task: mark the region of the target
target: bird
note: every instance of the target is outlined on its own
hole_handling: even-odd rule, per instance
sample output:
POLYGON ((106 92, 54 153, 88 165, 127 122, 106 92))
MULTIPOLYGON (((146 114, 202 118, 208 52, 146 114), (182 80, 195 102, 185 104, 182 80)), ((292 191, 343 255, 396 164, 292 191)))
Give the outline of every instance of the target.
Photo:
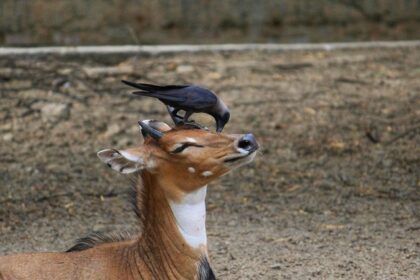
POLYGON ((223 101, 214 93, 208 89, 197 85, 169 85, 161 86, 144 83, 138 83, 122 80, 123 83, 142 91, 134 91, 133 94, 141 96, 153 97, 158 99, 167 106, 168 111, 176 125, 181 122, 188 123, 191 115, 195 113, 206 113, 210 115, 215 119, 216 125, 216 131, 220 134, 230 117, 230 111, 223 101), (186 111, 183 117, 182 117, 177 114, 180 110, 186 111))

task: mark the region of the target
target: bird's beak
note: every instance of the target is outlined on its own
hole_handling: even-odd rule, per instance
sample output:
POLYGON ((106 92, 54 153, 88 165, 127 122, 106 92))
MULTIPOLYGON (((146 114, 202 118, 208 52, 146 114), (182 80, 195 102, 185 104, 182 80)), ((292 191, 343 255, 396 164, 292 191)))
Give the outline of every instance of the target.
POLYGON ((217 133, 221 133, 223 129, 224 125, 220 120, 216 120, 216 131, 217 133))

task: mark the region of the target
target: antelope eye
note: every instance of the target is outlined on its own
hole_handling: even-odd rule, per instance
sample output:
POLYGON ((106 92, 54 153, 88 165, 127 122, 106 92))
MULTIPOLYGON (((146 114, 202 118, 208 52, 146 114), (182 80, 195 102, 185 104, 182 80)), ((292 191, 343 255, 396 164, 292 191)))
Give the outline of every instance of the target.
POLYGON ((175 149, 170 152, 174 154, 176 153, 180 153, 186 149, 186 148, 194 146, 192 147, 205 147, 203 146, 195 143, 191 143, 187 142, 185 143, 177 144, 175 149))

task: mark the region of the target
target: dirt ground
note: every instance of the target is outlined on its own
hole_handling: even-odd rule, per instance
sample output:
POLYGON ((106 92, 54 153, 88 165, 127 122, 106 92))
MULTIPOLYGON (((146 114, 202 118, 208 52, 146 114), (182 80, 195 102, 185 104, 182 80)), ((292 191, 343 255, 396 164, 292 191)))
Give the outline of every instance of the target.
MULTIPOLYGON (((232 118, 225 131, 232 133, 254 132, 263 148, 253 163, 231 173, 212 185, 208 195, 208 230, 210 255, 216 275, 221 279, 420 279, 420 48, 304 52, 254 52, 183 54, 148 57, 18 57, 0 57, 0 254, 28 251, 62 251, 72 245, 76 239, 95 231, 111 232, 135 229, 136 220, 126 199, 130 181, 101 164, 94 153, 106 147, 124 148, 142 141, 136 121, 151 118, 169 121, 165 109, 159 102, 130 95, 128 89, 118 81, 126 79, 157 83, 196 83, 208 86, 221 96, 232 110, 232 118)), ((208 118, 199 115, 196 120, 211 124, 208 118)))

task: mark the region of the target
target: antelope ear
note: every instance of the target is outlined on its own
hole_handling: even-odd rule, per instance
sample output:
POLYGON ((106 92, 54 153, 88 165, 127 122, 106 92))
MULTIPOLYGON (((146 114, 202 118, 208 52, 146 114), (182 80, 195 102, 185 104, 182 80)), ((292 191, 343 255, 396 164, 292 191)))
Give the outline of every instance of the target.
POLYGON ((144 157, 139 149, 117 150, 113 149, 106 149, 96 153, 100 160, 106 164, 114 170, 124 174, 134 173, 145 168, 144 157))

